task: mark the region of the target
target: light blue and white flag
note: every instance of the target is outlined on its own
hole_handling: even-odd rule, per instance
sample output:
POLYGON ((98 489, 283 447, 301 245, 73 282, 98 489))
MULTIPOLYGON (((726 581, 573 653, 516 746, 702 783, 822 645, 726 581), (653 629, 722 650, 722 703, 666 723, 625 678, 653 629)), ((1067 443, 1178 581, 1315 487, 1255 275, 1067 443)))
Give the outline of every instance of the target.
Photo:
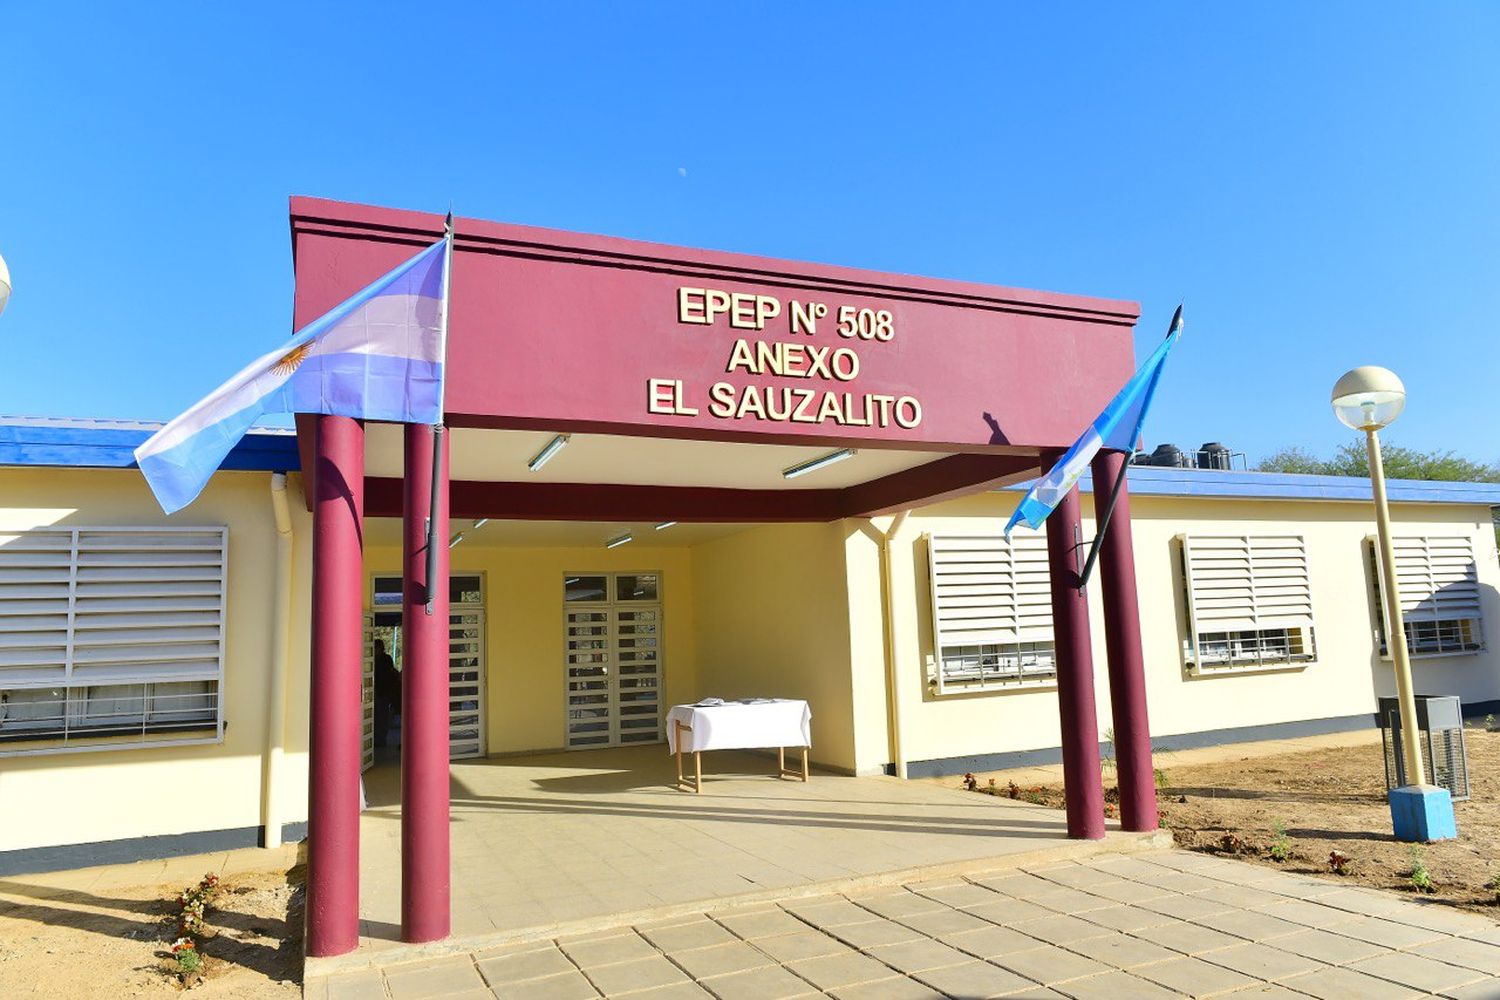
POLYGON ((266 414, 315 413, 381 421, 436 424, 441 421, 445 353, 448 250, 450 235, 408 260, 298 332, 289 342, 251 363, 222 386, 161 429, 134 451, 136 460, 163 509, 170 515, 196 499, 222 461, 258 419, 266 414))
POLYGON ((1182 329, 1182 309, 1179 305, 1168 332, 1161 344, 1107 406, 1101 414, 1046 475, 1034 482, 1005 527, 1007 537, 1017 524, 1023 521, 1032 529, 1039 528, 1088 468, 1093 457, 1103 448, 1133 453, 1140 438, 1142 427, 1168 353, 1180 337, 1182 329))

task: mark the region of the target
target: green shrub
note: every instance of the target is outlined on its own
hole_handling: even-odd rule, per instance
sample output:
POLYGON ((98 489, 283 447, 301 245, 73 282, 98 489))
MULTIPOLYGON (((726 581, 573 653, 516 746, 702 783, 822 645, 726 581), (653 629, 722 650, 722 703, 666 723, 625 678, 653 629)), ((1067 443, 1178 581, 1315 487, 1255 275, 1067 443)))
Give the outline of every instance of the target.
POLYGON ((1284 822, 1278 820, 1273 828, 1273 839, 1268 851, 1269 856, 1275 861, 1279 863, 1287 861, 1291 857, 1292 847, 1291 841, 1287 834, 1284 822))
POLYGON ((1410 854, 1412 861, 1412 867, 1409 877, 1409 882, 1416 891, 1431 893, 1436 891, 1436 887, 1433 881, 1429 870, 1425 863, 1425 853, 1419 845, 1411 845, 1410 854))

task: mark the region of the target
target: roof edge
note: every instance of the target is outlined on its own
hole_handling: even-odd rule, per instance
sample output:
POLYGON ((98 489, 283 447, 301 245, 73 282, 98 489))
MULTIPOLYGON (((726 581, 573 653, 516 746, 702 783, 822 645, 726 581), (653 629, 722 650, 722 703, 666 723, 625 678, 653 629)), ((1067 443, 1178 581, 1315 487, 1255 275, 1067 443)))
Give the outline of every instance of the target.
MULTIPOLYGON (((625 264, 709 273, 735 280, 825 285, 849 290, 922 297, 979 307, 1044 313, 1114 326, 1134 326, 1141 312, 1137 302, 912 275, 706 249, 469 218, 455 218, 457 245, 493 252, 548 255, 613 266, 625 264)), ((289 198, 290 219, 294 251, 298 235, 314 233, 335 234, 416 243, 442 237, 444 215, 297 195, 289 198)))
MULTIPOLYGON (((1374 498, 1368 478, 1318 475, 1172 468, 1168 467, 1130 466, 1128 478, 1130 493, 1137 496, 1194 497, 1225 499, 1255 499, 1297 501, 1370 501, 1374 498)), ((1490 483, 1390 479, 1386 482, 1388 501, 1395 503, 1439 503, 1487 506, 1500 506, 1500 483, 1490 483)), ((1078 482, 1081 492, 1092 492, 1091 473, 1086 473, 1078 482)), ((1030 484, 1019 484, 1006 490, 1026 489, 1030 484)))
MULTIPOLYGON (((84 468, 136 468, 134 450, 163 425, 159 422, 0 416, 0 466, 84 468)), ((295 433, 291 428, 253 428, 231 451, 220 468, 227 470, 287 472, 301 470, 295 433)))

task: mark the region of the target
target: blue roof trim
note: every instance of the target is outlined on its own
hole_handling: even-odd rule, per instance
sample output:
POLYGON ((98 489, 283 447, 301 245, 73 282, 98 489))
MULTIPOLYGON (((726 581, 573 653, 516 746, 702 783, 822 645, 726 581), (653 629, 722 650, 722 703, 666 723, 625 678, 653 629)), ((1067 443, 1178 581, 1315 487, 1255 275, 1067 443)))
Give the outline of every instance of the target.
MULTIPOLYGON (((135 468, 134 450, 155 432, 157 426, 74 420, 44 421, 0 419, 0 466, 26 466, 92 468, 135 468)), ((238 471, 300 471, 296 434, 282 432, 251 431, 227 456, 221 469, 238 471)))
MULTIPOLYGON (((159 428, 160 424, 129 421, 0 417, 0 466, 135 468, 134 450, 159 428)), ((1157 496, 1297 500, 1369 501, 1372 497, 1369 481, 1363 478, 1133 466, 1129 470, 1130 491, 1137 496, 1157 496)), ((238 471, 300 471, 296 436, 291 431, 253 430, 233 449, 220 468, 238 471)), ((1389 501, 1409 503, 1448 503, 1500 506, 1500 484, 1432 481, 1387 480, 1389 501)), ((1078 484, 1083 492, 1092 492, 1091 476, 1086 473, 1078 484)), ((1009 491, 1025 490, 1027 483, 1004 488, 1009 491)))
MULTIPOLYGON (((1133 466, 1129 470, 1128 481, 1131 495, 1257 499, 1300 500, 1371 501, 1372 493, 1368 478, 1133 466)), ((1389 502, 1500 505, 1500 484, 1387 479, 1387 493, 1389 502)), ((1091 474, 1085 474, 1078 484, 1082 492, 1092 492, 1091 474)), ((1006 489, 1023 490, 1030 484, 1020 484, 1006 489)))

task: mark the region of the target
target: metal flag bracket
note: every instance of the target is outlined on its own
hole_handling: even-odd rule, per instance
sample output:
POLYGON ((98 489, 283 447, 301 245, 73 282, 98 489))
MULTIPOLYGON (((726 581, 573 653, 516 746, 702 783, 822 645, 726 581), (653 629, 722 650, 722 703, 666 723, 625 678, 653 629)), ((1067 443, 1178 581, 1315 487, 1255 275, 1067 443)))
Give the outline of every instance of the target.
POLYGON ((1096 532, 1080 575, 1078 586, 1080 590, 1086 587, 1098 558, 1103 538, 1107 531, 1116 505, 1127 476, 1128 470, 1138 452, 1133 450, 1124 455, 1124 461, 1114 483, 1107 503, 1099 518, 1096 532))

